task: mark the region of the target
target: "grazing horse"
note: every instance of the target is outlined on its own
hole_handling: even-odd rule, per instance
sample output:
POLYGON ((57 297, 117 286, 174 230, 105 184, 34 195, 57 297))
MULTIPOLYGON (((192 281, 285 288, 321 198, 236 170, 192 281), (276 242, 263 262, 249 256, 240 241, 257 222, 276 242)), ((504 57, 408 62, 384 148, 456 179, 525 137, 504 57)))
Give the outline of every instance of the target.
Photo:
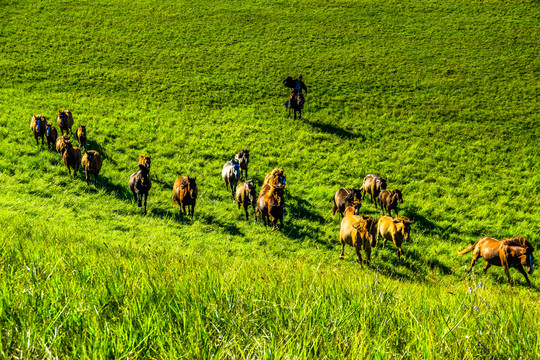
POLYGON ((253 208, 253 214, 256 219, 257 200, 256 187, 252 180, 247 180, 247 181, 238 185, 236 191, 236 199, 239 210, 242 205, 244 207, 246 218, 249 221, 248 208, 250 204, 253 208))
POLYGON ((74 176, 76 176, 80 165, 81 165, 81 152, 79 148, 73 146, 71 141, 67 140, 68 141, 64 141, 65 148, 62 154, 63 161, 65 165, 68 169, 69 174, 71 177, 71 168, 75 169, 74 170, 74 176))
POLYGON ((231 189, 231 196, 234 198, 237 184, 241 176, 240 166, 237 160, 233 159, 226 163, 223 167, 222 172, 222 177, 226 184, 227 190, 231 189))
POLYGON ((271 220, 273 224, 272 230, 281 230, 283 227, 283 221, 284 199, 283 186, 276 186, 269 184, 262 187, 257 200, 258 211, 262 218, 266 229, 267 225, 267 217, 271 220), (278 219, 280 222, 280 226, 277 225, 278 219))
POLYGON ((179 208, 183 215, 186 215, 185 207, 188 206, 188 214, 192 220, 193 219, 194 213, 194 209, 198 193, 198 189, 196 183, 196 178, 192 178, 186 176, 177 178, 174 184, 173 189, 173 205, 178 204, 179 208))
POLYGON ((151 188, 151 181, 149 175, 149 170, 147 166, 143 164, 138 164, 139 170, 131 175, 129 181, 128 185, 134 196, 134 200, 138 203, 138 207, 142 207, 142 201, 144 195, 144 214, 147 215, 147 201, 148 193, 151 188))
POLYGON ((57 123, 63 136, 65 130, 67 136, 68 134, 72 132, 73 120, 72 113, 68 110, 61 110, 58 112, 57 123))
POLYGON ((534 257, 533 256, 534 249, 530 242, 522 237, 518 237, 510 239, 504 239, 502 242, 492 238, 485 237, 478 240, 468 248, 463 251, 458 251, 459 256, 474 250, 473 256, 469 272, 471 272, 476 261, 481 257, 485 259, 486 263, 483 269, 485 274, 491 265, 502 266, 507 278, 508 282, 513 285, 510 277, 509 268, 514 267, 524 276, 529 286, 532 286, 527 274, 532 274, 534 269, 533 264, 534 257), (527 270, 527 272, 524 270, 524 266, 527 270))
POLYGON ((399 189, 394 189, 391 193, 388 189, 384 189, 379 193, 378 198, 379 205, 381 206, 382 215, 385 215, 385 209, 388 213, 391 218, 391 210, 394 210, 396 218, 398 217, 398 213, 397 208, 398 202, 403 204, 403 198, 402 193, 399 189))
POLYGON ((286 181, 286 177, 283 170, 279 168, 274 168, 272 172, 266 175, 263 182, 263 186, 267 184, 270 184, 276 186, 281 185, 279 186, 285 187, 286 181))
POLYGON ((242 177, 246 179, 248 178, 248 174, 249 154, 249 150, 247 149, 242 149, 239 153, 235 155, 235 158, 238 162, 240 166, 241 172, 241 179, 242 177), (243 173, 242 170, 245 170, 245 177, 243 177, 243 173))
POLYGON ((378 244, 379 240, 379 236, 382 236, 384 240, 383 242, 382 249, 384 249, 387 241, 391 240, 397 248, 398 252, 398 260, 402 256, 404 256, 404 254, 401 246, 404 241, 408 242, 412 241, 410 239, 411 225, 414 223, 406 217, 401 217, 397 219, 392 218, 387 216, 382 216, 379 220, 377 226, 377 231, 375 248, 378 244))
POLYGON ((77 130, 76 134, 78 139, 79 147, 84 147, 86 150, 87 138, 86 125, 81 125, 77 130))
POLYGON ((33 132, 36 142, 37 146, 39 143, 38 138, 41 137, 42 143, 41 145, 44 145, 44 139, 46 132, 47 126, 47 122, 44 116, 40 114, 36 115, 34 115, 31 120, 30 127, 30 128, 33 132))
POLYGON ((90 179, 89 174, 94 174, 94 184, 97 188, 98 175, 102 166, 102 159, 100 153, 96 151, 92 150, 87 150, 81 159, 81 164, 85 171, 85 177, 88 186, 90 179))
POLYGON ((371 198, 371 203, 374 203, 377 209, 377 199, 379 194, 382 190, 386 189, 386 179, 376 175, 369 174, 364 178, 362 187, 363 193, 362 201, 364 199, 366 194, 370 194, 371 198))
POLYGON ((282 104, 288 108, 288 116, 286 117, 290 117, 291 109, 294 111, 294 119, 301 119, 302 111, 304 103, 304 101, 303 94, 296 92, 294 92, 290 99, 282 104), (297 112, 299 113, 298 118, 297 116, 297 112))
POLYGON ((355 211, 353 207, 347 207, 345 210, 346 215, 342 219, 340 230, 340 241, 342 246, 342 250, 340 255, 340 259, 344 259, 344 249, 346 244, 355 248, 355 251, 357 255, 357 260, 363 268, 363 262, 360 250, 364 249, 366 256, 365 264, 369 265, 371 257, 371 249, 373 241, 373 229, 375 226, 375 220, 370 216, 364 215, 363 217, 350 214, 355 211))
POLYGON ((54 147, 56 144, 57 139, 58 135, 57 131, 53 125, 49 124, 47 126, 46 134, 48 149, 51 150, 53 145, 54 147))
POLYGON ((347 207, 352 206, 353 203, 357 203, 357 206, 360 207, 362 198, 362 189, 344 188, 340 188, 335 194, 332 200, 334 205, 332 211, 332 215, 335 215, 338 211, 344 217, 344 212, 347 207))

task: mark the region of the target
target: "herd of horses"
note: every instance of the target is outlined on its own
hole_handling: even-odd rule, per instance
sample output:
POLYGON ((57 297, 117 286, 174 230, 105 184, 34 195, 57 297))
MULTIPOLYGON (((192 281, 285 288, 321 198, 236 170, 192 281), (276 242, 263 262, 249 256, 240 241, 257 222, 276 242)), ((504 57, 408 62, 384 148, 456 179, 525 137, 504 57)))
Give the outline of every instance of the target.
MULTIPOLYGON (((332 199, 333 204, 332 215, 340 213, 342 217, 339 236, 342 247, 340 257, 344 257, 345 244, 354 248, 360 265, 369 264, 371 259, 371 249, 378 246, 379 238, 383 239, 382 249, 386 246, 387 241, 391 241, 397 249, 398 260, 404 255, 402 244, 410 241, 411 225, 415 222, 404 216, 398 216, 398 205, 404 201, 402 191, 398 189, 388 190, 386 179, 377 175, 369 174, 364 177, 361 189, 341 188, 334 195, 332 199), (370 215, 360 215, 360 207, 368 194, 372 204, 381 211, 382 215, 377 221, 370 215), (361 250, 365 252, 366 260, 362 259, 361 250)), ((266 175, 257 196, 255 181, 248 179, 249 149, 243 149, 223 165, 222 178, 228 191, 239 209, 243 207, 246 219, 249 220, 248 208, 252 207, 254 220, 261 216, 265 228, 272 222, 272 230, 281 230, 283 226, 283 216, 285 212, 285 195, 286 177, 282 169, 276 168, 266 175)), ((94 176, 94 185, 97 186, 98 176, 102 166, 102 158, 98 151, 86 149, 87 143, 86 125, 79 126, 76 133, 79 147, 74 146, 70 138, 74 118, 69 110, 60 110, 57 115, 57 124, 62 132, 60 137, 52 124, 48 124, 46 118, 41 114, 33 116, 30 125, 37 144, 40 138, 43 147, 45 137, 50 151, 53 146, 61 157, 71 177, 71 168, 76 175, 80 165, 84 170, 87 184, 90 184, 90 175, 94 176), (85 149, 83 155, 81 148, 85 149)), ((503 266, 508 282, 512 283, 509 273, 509 268, 513 267, 523 274, 530 287, 531 283, 527 275, 533 272, 534 248, 523 236, 501 241, 491 238, 481 238, 464 251, 458 251, 459 256, 472 251, 473 257, 469 272, 480 257, 486 259, 485 273, 491 265, 503 266)), ((144 206, 144 214, 147 215, 147 198, 152 185, 150 177, 151 156, 141 154, 138 165, 139 169, 129 177, 128 186, 138 207, 144 206)), ((173 188, 173 205, 178 205, 181 213, 193 219, 198 190, 195 177, 181 176, 176 179, 173 188)))

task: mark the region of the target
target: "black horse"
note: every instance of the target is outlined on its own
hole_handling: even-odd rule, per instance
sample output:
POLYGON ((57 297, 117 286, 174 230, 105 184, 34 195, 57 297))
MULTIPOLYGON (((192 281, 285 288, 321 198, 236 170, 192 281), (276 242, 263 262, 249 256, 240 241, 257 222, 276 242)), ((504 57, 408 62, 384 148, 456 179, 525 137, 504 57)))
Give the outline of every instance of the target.
POLYGON ((289 109, 288 113, 288 117, 290 117, 291 109, 294 110, 294 119, 301 119, 302 108, 303 108, 304 103, 304 99, 303 94, 298 92, 294 92, 291 96, 289 100, 282 104, 285 106, 289 109), (297 116, 297 112, 299 112, 298 118, 297 116))

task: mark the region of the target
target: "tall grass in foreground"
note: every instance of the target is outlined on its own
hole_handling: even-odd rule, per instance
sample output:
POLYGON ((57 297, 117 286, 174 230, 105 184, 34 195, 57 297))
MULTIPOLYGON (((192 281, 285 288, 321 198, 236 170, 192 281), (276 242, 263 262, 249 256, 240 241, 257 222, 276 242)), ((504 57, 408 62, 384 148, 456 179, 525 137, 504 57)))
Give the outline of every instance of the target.
MULTIPOLYGON (((464 283, 443 279, 436 284, 422 284, 378 275, 374 269, 359 269, 355 263, 322 258, 320 262, 300 258, 287 260, 271 258, 244 259, 219 252, 199 254, 182 254, 178 245, 161 246, 109 246, 98 239, 78 241, 75 228, 56 235, 20 229, 16 232, 1 235, 2 253, 0 268, 0 323, 3 330, 0 352, 4 357, 39 358, 85 357, 92 358, 340 358, 477 358, 533 358, 540 345, 536 329, 540 297, 536 291, 507 285, 487 286, 474 277, 464 283)), ((4 218, 3 227, 14 231, 20 224, 10 227, 4 218)))

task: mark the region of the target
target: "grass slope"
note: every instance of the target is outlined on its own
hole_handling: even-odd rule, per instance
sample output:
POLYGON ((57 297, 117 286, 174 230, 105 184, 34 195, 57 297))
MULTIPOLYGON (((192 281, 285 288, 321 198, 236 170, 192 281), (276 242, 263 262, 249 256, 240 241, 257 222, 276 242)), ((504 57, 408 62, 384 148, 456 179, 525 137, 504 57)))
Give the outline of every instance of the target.
MULTIPOLYGON (((448 4, 429 1, 235 1, 165 2, 103 0, 91 3, 0 1, 0 180, 3 195, 0 199, 0 297, 2 338, 0 351, 5 358, 341 358, 533 358, 539 351, 538 282, 532 274, 533 289, 528 289, 519 273, 511 271, 518 286, 509 287, 500 267, 483 276, 479 266, 470 276, 465 273, 471 256, 457 257, 457 250, 483 236, 504 237, 525 236, 538 248, 540 168, 538 95, 540 67, 538 48, 540 10, 537 1, 456 1, 448 4), (400 213, 415 219, 411 243, 405 245, 406 261, 398 261, 394 247, 373 250, 372 266, 360 270, 349 247, 344 261, 339 261, 339 220, 330 216, 332 194, 342 186, 360 186, 367 172, 386 176, 390 188, 402 188, 405 200, 400 213), (250 175, 260 187, 265 174, 278 166, 287 173, 287 213, 281 234, 243 220, 220 178, 221 166, 243 147, 251 150, 250 175), (82 175, 70 179, 57 154, 36 146, 28 127, 33 114, 42 113, 52 122, 60 108, 71 109, 76 125, 87 124, 90 148, 100 151, 105 160, 98 187, 87 187, 82 175), (141 153, 152 155, 152 184, 147 217, 132 204, 127 182, 141 153), (180 175, 197 176, 200 194, 193 221, 182 218, 172 203, 172 183, 180 175), (309 89, 304 117, 300 122, 285 118, 286 89, 280 85, 285 76, 302 73, 309 89)), ((380 216, 367 200, 361 212, 380 216)))

